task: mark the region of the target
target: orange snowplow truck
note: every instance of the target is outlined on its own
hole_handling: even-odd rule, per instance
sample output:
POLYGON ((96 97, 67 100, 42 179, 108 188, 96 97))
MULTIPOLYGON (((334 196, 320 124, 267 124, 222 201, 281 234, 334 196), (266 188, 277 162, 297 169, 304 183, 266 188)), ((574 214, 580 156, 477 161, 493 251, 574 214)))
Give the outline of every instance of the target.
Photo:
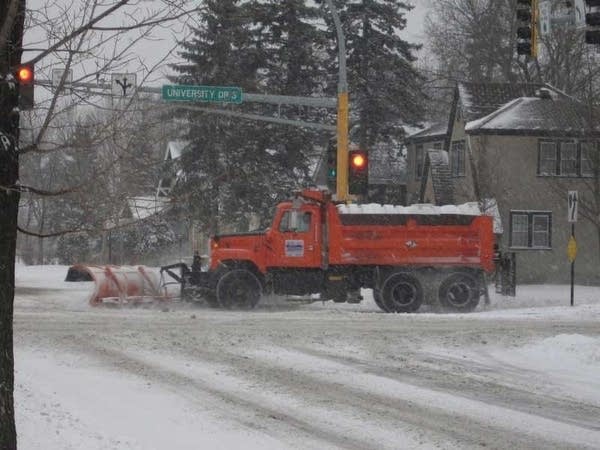
POLYGON ((472 311, 477 305, 486 288, 484 273, 494 271, 494 240, 492 218, 481 214, 476 203, 438 207, 427 204, 407 206, 340 204, 332 201, 329 193, 317 190, 303 190, 295 199, 278 205, 270 228, 259 232, 216 235, 210 239, 210 260, 207 270, 201 270, 196 263, 191 270, 183 263, 161 268, 182 284, 182 296, 202 298, 211 305, 226 308, 253 308, 265 293, 299 296, 311 296, 336 302, 360 302, 362 288, 372 289, 375 302, 385 312, 415 312, 424 303, 460 312, 472 311), (180 274, 174 271, 179 266, 180 274))

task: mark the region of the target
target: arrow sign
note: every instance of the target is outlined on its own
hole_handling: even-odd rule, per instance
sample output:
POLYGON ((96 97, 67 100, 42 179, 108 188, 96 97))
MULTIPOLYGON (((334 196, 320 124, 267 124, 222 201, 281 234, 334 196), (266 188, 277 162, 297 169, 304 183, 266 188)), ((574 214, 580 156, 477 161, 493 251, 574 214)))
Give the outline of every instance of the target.
POLYGON ((568 191, 568 222, 573 223, 577 222, 578 210, 578 191, 568 191))
POLYGON ((111 76, 111 86, 112 94, 116 97, 127 97, 136 87, 137 77, 135 73, 112 73, 111 76))

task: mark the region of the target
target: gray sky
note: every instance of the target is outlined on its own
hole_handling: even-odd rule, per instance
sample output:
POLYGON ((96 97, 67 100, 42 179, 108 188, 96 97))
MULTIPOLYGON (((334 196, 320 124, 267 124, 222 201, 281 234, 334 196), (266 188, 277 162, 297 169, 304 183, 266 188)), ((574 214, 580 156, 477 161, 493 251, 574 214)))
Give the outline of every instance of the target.
POLYGON ((407 16, 407 20, 406 37, 410 40, 416 43, 421 43, 423 40, 423 25, 428 8, 425 0, 412 0, 415 7, 407 16))
MULTIPOLYGON (((133 60, 127 66, 132 69, 113 69, 118 72, 138 72, 140 66, 150 66, 157 61, 160 61, 175 44, 176 39, 184 39, 183 27, 174 25, 167 27, 152 40, 146 40, 138 43, 132 50, 129 55, 133 60)), ((407 27, 403 34, 404 38, 414 43, 421 43, 423 39, 423 24, 426 13, 428 0, 408 0, 416 6, 407 16, 407 27)), ((48 39, 47 31, 36 28, 28 30, 25 36, 25 48, 31 48, 46 47, 48 39)), ((36 71, 45 78, 50 78, 51 70, 62 65, 57 59, 51 56, 36 66, 36 71)), ((77 5, 78 1, 72 3, 68 0, 59 0, 51 5, 61 5, 67 15, 76 16, 78 8, 65 5, 77 5)), ((93 71, 96 67, 89 60, 74 69, 74 78, 93 71)), ((43 0, 29 0, 28 7, 34 11, 41 11, 49 4, 43 0)), ((163 67, 151 80, 146 80, 152 84, 160 84, 163 74, 170 72, 167 67, 163 67)), ((60 24, 61 14, 56 15, 56 8, 53 8, 54 15, 60 24)), ((104 25, 114 21, 118 21, 118 17, 103 22, 104 25)), ((25 58, 34 56, 36 52, 27 52, 25 58)), ((177 56, 172 56, 171 60, 177 60, 177 56)), ((106 73, 106 78, 110 78, 110 74, 106 73)), ((156 3, 150 0, 149 4, 156 3)))

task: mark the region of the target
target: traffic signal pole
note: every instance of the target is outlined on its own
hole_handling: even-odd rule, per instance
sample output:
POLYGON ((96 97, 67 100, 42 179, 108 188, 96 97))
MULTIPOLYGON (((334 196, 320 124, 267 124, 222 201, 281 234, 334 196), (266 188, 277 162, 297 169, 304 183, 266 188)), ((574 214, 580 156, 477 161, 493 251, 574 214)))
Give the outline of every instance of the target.
POLYGON ((517 55, 523 55, 536 59, 538 55, 538 34, 539 0, 517 0, 516 6, 517 6, 516 12, 518 24, 517 31, 517 55))
POLYGON ((348 123, 349 119, 348 92, 338 92, 337 132, 337 173, 336 184, 337 200, 345 201, 348 200, 348 177, 349 173, 348 150, 348 123))
POLYGON ((532 24, 531 39, 532 43, 531 54, 532 58, 536 59, 538 56, 538 30, 539 22, 538 24, 539 12, 539 0, 532 0, 532 24))
POLYGON ((338 99, 337 122, 337 166, 336 189, 336 200, 345 201, 349 200, 348 187, 348 173, 349 169, 348 160, 348 146, 349 140, 348 136, 349 126, 349 97, 347 79, 345 38, 337 10, 334 5, 332 0, 327 0, 328 6, 331 12, 336 29, 338 44, 339 73, 338 80, 338 99))

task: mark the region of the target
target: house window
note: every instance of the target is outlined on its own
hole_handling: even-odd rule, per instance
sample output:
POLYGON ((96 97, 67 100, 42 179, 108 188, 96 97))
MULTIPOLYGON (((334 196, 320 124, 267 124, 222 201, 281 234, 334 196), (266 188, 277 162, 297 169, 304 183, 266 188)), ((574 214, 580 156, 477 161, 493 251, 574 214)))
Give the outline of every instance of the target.
POLYGON ((424 146, 422 145, 417 145, 415 148, 415 180, 419 180, 422 178, 423 172, 424 150, 424 146))
POLYGON ((550 234, 550 219, 549 215, 534 214, 532 217, 532 235, 531 246, 535 248, 546 248, 550 246, 549 238, 550 234))
POLYGON ((593 164, 592 159, 595 151, 597 150, 596 143, 591 142, 559 141, 542 140, 539 142, 538 165, 538 176, 545 176, 584 177, 589 177, 593 175, 593 164))
POLYGON ((556 172, 557 150, 557 143, 545 141, 541 141, 539 147, 539 175, 546 175, 544 176, 554 175, 556 172))
POLYGON ((461 177, 465 175, 465 141, 456 141, 452 142, 451 153, 451 173, 453 177, 461 177))
POLYGON ((511 219, 511 247, 528 247, 528 216, 525 214, 514 214, 511 219))
POLYGON ((577 144, 574 142, 560 142, 560 175, 565 176, 577 176, 577 144))
POLYGON ((593 142, 581 142, 581 177, 591 177, 594 175, 594 171, 593 158, 599 158, 600 154, 598 151, 597 145, 593 142))
POLYGON ((439 150, 443 149, 442 148, 443 143, 441 142, 437 142, 433 144, 433 149, 439 150))
POLYGON ((510 247, 515 248, 547 249, 551 248, 551 212, 525 211, 511 211, 510 216, 510 247))

